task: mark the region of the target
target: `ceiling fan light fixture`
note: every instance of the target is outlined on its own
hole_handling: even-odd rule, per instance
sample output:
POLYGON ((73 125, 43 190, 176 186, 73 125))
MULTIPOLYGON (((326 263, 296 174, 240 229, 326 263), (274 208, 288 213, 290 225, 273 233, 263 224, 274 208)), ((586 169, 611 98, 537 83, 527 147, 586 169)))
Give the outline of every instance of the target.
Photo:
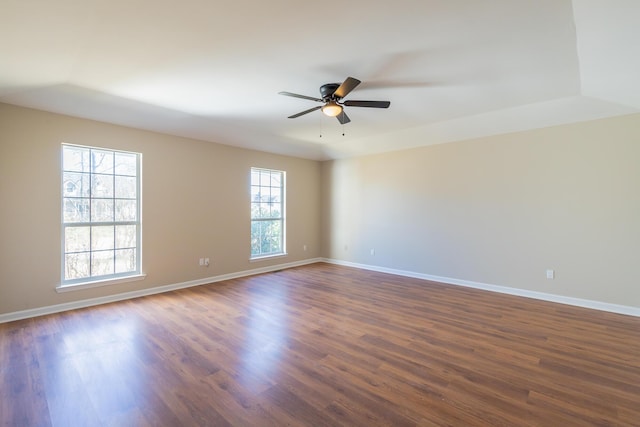
POLYGON ((333 101, 328 101, 322 108, 322 112, 326 115, 330 117, 335 117, 339 115, 343 110, 342 106, 333 101))

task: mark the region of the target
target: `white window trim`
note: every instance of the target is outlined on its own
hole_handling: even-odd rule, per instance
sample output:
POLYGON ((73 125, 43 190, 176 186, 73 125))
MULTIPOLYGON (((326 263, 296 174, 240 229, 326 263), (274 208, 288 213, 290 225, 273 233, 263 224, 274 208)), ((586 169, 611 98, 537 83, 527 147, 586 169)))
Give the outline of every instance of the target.
POLYGON ((146 277, 145 273, 138 274, 114 278, 81 282, 69 284, 58 284, 56 287, 56 292, 61 293, 78 290, 94 288, 111 285, 126 283, 144 280, 146 277))
MULTIPOLYGON (((282 252, 256 255, 252 255, 250 250, 249 262, 257 262, 275 258, 285 257, 288 256, 287 250, 286 239, 286 171, 282 170, 268 168, 254 167, 250 167, 250 174, 255 170, 260 171, 279 172, 281 175, 281 210, 282 234, 281 238, 282 252)), ((251 195, 251 174, 250 176, 249 191, 251 195)), ((250 224, 254 221, 253 217, 250 218, 250 224)), ((254 202, 250 198, 250 203, 254 202)))
MULTIPOLYGON (((142 168, 142 153, 109 148, 80 145, 81 144, 62 143, 62 147, 68 146, 107 151, 136 154, 137 158, 137 188, 138 210, 138 219, 136 223, 138 227, 136 240, 137 242, 137 267, 136 272, 116 274, 105 277, 74 279, 67 281, 64 280, 65 264, 65 248, 64 231, 65 227, 64 218, 64 191, 61 195, 61 228, 62 232, 61 245, 61 282, 56 285, 56 292, 60 293, 69 291, 87 289, 142 280, 147 276, 142 271, 142 168)), ((61 150, 60 162, 61 180, 64 181, 64 169, 63 150, 61 150)), ((61 182, 61 188, 65 183, 61 182)))
POLYGON ((283 252, 281 253, 264 255, 252 257, 248 258, 250 262, 256 262, 263 261, 275 258, 280 258, 288 256, 288 252, 283 252))

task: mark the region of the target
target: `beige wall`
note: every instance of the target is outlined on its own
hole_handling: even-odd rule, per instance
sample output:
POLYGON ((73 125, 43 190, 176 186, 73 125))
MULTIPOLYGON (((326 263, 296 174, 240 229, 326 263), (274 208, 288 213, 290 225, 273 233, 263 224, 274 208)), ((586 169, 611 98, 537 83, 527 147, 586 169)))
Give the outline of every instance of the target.
POLYGON ((321 163, 164 135, 0 104, 0 314, 151 288, 322 256, 344 261, 636 307, 640 305, 640 115, 635 115, 358 158, 321 163), (59 294, 54 291, 60 279, 60 142, 136 151, 143 153, 143 270, 148 276, 142 281, 59 294), (288 257, 257 263, 249 263, 248 170, 252 166, 287 170, 288 257), (208 268, 198 267, 197 259, 209 256, 214 263, 208 268), (545 269, 556 269, 556 280, 546 280, 545 269))
POLYGON ((0 314, 178 283, 312 258, 320 256, 320 166, 318 162, 275 155, 154 133, 0 104, 0 314), (148 276, 142 281, 58 294, 54 289, 60 280, 61 261, 60 146, 62 142, 142 152, 143 242, 143 270, 148 276), (287 174, 287 257, 261 262, 249 263, 249 169, 253 166, 285 170, 287 174), (199 257, 211 257, 213 264, 208 268, 198 266, 199 257), (308 251, 301 250, 306 243, 308 251))
POLYGON ((345 160, 332 161, 323 163, 323 254, 329 258, 393 269, 635 307, 640 307, 640 114, 608 119, 345 160), (546 280, 545 269, 555 269, 556 279, 546 280))

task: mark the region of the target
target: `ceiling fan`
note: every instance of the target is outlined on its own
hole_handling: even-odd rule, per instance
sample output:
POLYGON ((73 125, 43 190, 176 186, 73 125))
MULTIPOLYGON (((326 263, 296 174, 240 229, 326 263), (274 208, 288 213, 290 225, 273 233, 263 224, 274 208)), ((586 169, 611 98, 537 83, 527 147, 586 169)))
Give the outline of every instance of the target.
POLYGON ((324 114, 331 117, 336 117, 341 124, 345 124, 351 122, 344 110, 344 106, 354 107, 387 108, 390 106, 390 101, 363 101, 351 100, 341 101, 346 96, 357 86, 362 82, 352 77, 348 77, 342 84, 334 83, 328 83, 321 86, 320 89, 321 98, 317 98, 288 92, 279 92, 280 95, 288 96, 310 100, 322 103, 323 105, 317 106, 290 116, 288 118, 296 118, 311 112, 321 109, 324 114))

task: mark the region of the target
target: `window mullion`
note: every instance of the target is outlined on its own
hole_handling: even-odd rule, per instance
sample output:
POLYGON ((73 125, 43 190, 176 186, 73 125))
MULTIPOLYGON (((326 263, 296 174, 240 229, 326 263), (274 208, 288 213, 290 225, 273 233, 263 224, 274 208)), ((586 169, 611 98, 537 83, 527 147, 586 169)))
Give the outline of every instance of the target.
MULTIPOLYGON (((89 152, 89 223, 91 226, 91 222, 93 217, 93 196, 94 172, 93 174, 94 168, 93 152, 91 149, 89 152)), ((93 228, 90 226, 89 229, 89 249, 88 247, 89 254, 88 269, 89 277, 93 277, 92 265, 93 239, 93 228)))

